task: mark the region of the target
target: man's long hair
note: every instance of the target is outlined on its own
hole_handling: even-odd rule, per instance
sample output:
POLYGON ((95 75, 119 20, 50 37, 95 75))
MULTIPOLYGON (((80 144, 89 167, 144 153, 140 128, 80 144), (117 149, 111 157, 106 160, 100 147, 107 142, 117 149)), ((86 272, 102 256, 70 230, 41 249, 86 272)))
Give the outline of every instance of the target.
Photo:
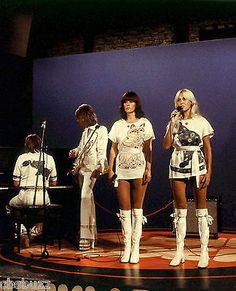
POLYGON ((87 104, 82 104, 77 108, 75 112, 75 116, 76 118, 83 117, 86 121, 87 125, 90 126, 95 125, 98 121, 97 117, 91 105, 87 104))
POLYGON ((41 138, 36 134, 32 134, 28 135, 25 139, 24 148, 25 146, 25 152, 29 152, 33 153, 35 152, 39 152, 41 147, 41 138))

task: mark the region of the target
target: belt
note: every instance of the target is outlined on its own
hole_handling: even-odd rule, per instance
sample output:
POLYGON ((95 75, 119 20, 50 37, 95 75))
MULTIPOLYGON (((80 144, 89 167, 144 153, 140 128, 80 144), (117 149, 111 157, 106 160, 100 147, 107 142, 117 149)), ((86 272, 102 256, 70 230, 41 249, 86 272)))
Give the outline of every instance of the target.
POLYGON ((200 178, 199 163, 198 152, 201 150, 199 146, 178 146, 178 147, 174 149, 177 151, 189 151, 193 152, 192 160, 191 171, 192 176, 196 176, 196 182, 197 188, 199 188, 200 182, 200 178))

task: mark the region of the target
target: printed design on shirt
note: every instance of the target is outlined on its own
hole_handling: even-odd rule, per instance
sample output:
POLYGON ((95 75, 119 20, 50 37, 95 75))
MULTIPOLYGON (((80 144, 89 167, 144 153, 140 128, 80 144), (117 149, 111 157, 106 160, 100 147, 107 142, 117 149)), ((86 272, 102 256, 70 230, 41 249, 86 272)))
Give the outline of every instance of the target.
POLYGON ((131 124, 129 129, 125 138, 122 142, 120 146, 119 162, 118 167, 122 169, 135 169, 139 167, 143 167, 144 163, 144 161, 141 153, 132 153, 132 149, 140 149, 144 142, 145 132, 145 123, 143 123, 137 126, 135 124, 131 124))
POLYGON ((126 136, 124 140, 122 141, 120 150, 122 151, 123 149, 128 148, 133 148, 137 149, 141 147, 139 146, 142 146, 144 142, 145 128, 145 123, 143 123, 137 126, 135 124, 131 124, 126 136))
POLYGON ((144 160, 143 162, 142 157, 140 153, 133 154, 131 153, 121 153, 119 156, 119 162, 118 167, 121 169, 135 169, 144 165, 144 160))
MULTIPOLYGON (((197 146, 201 143, 201 139, 199 135, 195 132, 191 130, 190 130, 186 127, 180 122, 180 125, 177 133, 178 135, 178 139, 182 147, 183 146, 197 146)), ((191 164, 193 155, 193 151, 183 151, 183 159, 178 166, 178 168, 176 167, 171 166, 171 170, 176 172, 183 173, 191 173, 191 164), (185 167, 190 167, 188 168, 185 167)), ((202 170, 206 167, 204 161, 204 157, 202 152, 201 149, 198 153, 199 164, 200 164, 204 163, 203 165, 199 166, 199 170, 201 171, 202 170)))
MULTIPOLYGON (((35 161, 27 160, 22 163, 23 168, 24 167, 26 167, 30 166, 37 169, 38 170, 36 174, 34 175, 43 175, 43 163, 44 165, 43 161, 35 161)), ((50 169, 46 168, 44 168, 44 173, 46 178, 48 178, 50 174, 50 169)))
POLYGON ((186 127, 180 122, 179 128, 177 133, 179 141, 182 146, 197 146, 201 143, 201 139, 199 135, 195 132, 190 130, 186 127))
MULTIPOLYGON (((192 172, 191 168, 179 168, 172 166, 170 166, 171 170, 174 172, 182 173, 187 174, 193 173, 192 172)), ((201 171, 205 169, 206 167, 205 165, 201 165, 200 167, 199 165, 199 171, 201 171)))
MULTIPOLYGON (((180 168, 184 168, 189 165, 190 161, 192 160, 193 152, 194 151, 183 151, 183 157, 184 157, 182 162, 179 165, 180 168)), ((198 155, 199 163, 200 164, 204 162, 204 158, 202 152, 200 151, 198 151, 198 155)))

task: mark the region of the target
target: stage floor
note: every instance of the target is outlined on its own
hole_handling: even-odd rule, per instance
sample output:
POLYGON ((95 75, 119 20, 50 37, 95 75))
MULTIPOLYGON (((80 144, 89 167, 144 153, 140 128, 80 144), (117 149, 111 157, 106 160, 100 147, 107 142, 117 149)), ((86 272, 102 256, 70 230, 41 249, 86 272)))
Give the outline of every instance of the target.
POLYGON ((10 249, 6 246, 2 247, 0 273, 2 278, 10 278, 14 280, 22 278, 26 280, 48 280, 58 288, 53 290, 67 290, 57 287, 63 283, 70 290, 111 290, 115 291, 120 290, 195 290, 222 290, 226 285, 228 290, 235 290, 236 286, 236 234, 232 234, 220 233, 217 239, 211 238, 209 242, 209 250, 210 260, 208 269, 198 269, 197 266, 200 250, 200 244, 198 235, 188 235, 186 239, 185 252, 185 263, 177 267, 170 267, 169 262, 173 258, 175 250, 175 237, 173 233, 169 231, 165 232, 156 230, 154 231, 144 231, 142 238, 140 249, 140 262, 137 264, 123 264, 119 262, 121 251, 121 233, 112 231, 99 232, 97 244, 93 250, 84 252, 79 251, 73 241, 63 240, 61 250, 59 250, 56 241, 53 246, 36 243, 32 243, 30 248, 24 249, 18 254, 10 249), (41 255, 46 249, 49 253, 49 257, 45 258, 41 255), (95 289, 85 289, 89 286, 95 289), (4 265, 4 272, 1 271, 4 265))

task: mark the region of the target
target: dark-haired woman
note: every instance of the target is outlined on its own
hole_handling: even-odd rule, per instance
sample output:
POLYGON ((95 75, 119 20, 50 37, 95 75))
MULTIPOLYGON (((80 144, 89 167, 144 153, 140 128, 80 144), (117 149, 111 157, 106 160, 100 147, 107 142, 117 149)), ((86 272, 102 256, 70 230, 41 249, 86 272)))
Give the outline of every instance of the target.
MULTIPOLYGON (((46 189, 50 186, 55 186, 57 183, 57 173, 55 164, 54 160, 52 156, 44 153, 44 160, 42 159, 41 144, 41 138, 36 134, 29 134, 25 139, 25 153, 21 154, 17 159, 14 169, 13 174, 13 186, 20 189, 19 194, 11 199, 9 203, 10 207, 20 207, 36 205, 43 205, 45 200, 45 205, 50 204, 49 196, 47 190, 46 190, 44 194, 43 187, 43 179, 45 178, 45 183, 46 189), (43 176, 43 171, 44 169, 45 177, 43 176)), ((35 227, 31 228, 30 233, 31 236, 35 236, 41 234, 42 230, 42 224, 38 223, 35 227)), ((29 246, 29 238, 26 230, 22 225, 22 242, 24 246, 29 246)))
POLYGON ((121 222, 124 245, 124 250, 121 259, 122 263, 139 263, 139 245, 142 232, 143 214, 143 203, 147 186, 151 179, 152 147, 152 142, 155 137, 151 123, 144 115, 141 105, 140 97, 135 92, 129 91, 122 96, 120 107, 120 113, 122 118, 114 123, 109 134, 109 138, 112 142, 109 158, 109 170, 108 177, 111 181, 115 177, 115 187, 117 187, 117 193, 120 210, 119 217, 121 222))
POLYGON ((79 250, 85 251, 93 248, 97 237, 96 217, 93 190, 96 180, 100 175, 106 172, 108 167, 107 164, 106 154, 108 139, 107 127, 99 125, 97 117, 91 105, 87 104, 81 104, 75 112, 76 121, 84 128, 81 139, 77 148, 70 150, 69 155, 70 158, 75 158, 74 166, 71 173, 77 178, 79 186, 81 190, 80 219, 79 244, 79 250))

